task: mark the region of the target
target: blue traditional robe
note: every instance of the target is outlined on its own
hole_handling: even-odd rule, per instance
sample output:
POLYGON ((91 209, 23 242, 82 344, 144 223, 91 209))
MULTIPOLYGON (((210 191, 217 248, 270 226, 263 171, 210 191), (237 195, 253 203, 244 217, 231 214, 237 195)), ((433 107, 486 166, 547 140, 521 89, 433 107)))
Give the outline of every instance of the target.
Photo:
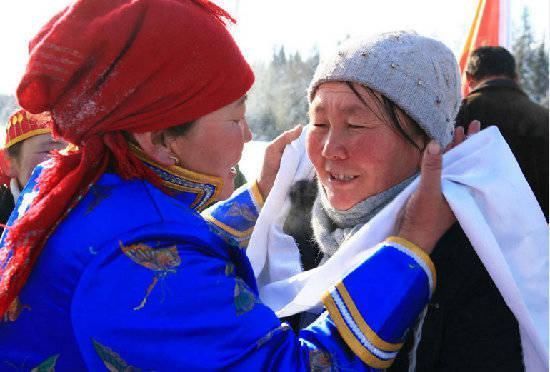
MULTIPOLYGON (((59 224, 49 238, 18 300, 20 305, 16 320, 0 322, 0 370, 117 370, 135 369, 160 371, 183 370, 289 371, 372 370, 389 366, 400 348, 406 331, 426 304, 433 289, 435 274, 430 259, 407 242, 394 239, 382 243, 375 254, 352 272, 323 299, 327 310, 309 327, 296 334, 259 300, 254 276, 246 254, 246 246, 263 202, 256 185, 242 187, 227 201, 218 203, 200 215, 214 200, 221 186, 218 179, 174 167, 165 168, 143 158, 147 165, 162 177, 166 190, 160 190, 144 180, 124 180, 114 173, 105 173, 59 224)), ((39 166, 18 202, 9 224, 23 213, 35 194, 39 166)))

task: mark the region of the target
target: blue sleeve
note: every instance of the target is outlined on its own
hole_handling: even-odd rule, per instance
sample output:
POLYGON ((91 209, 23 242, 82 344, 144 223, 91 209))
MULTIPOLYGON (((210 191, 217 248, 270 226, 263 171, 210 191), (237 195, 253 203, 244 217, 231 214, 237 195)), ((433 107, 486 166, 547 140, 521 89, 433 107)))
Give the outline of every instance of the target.
MULTIPOLYGON (((119 248, 104 251, 85 271, 75 292, 71 309, 74 331, 87 367, 91 370, 125 370, 131 367, 147 370, 252 370, 285 371, 350 369, 355 370, 375 370, 364 363, 369 361, 341 326, 340 318, 333 318, 335 313, 331 309, 297 336, 287 325, 281 324, 273 312, 259 301, 255 293, 238 275, 233 263, 196 244, 174 243, 166 239, 154 239, 119 243, 119 248)), ((373 280, 364 273, 387 263, 375 256, 361 266, 344 280, 351 296, 368 294, 380 297, 385 293, 391 274, 396 276, 394 307, 389 298, 384 309, 374 317, 365 317, 364 307, 373 303, 355 301, 359 311, 374 331, 385 337, 384 319, 383 311, 387 312, 386 320, 397 318, 402 311, 405 319, 415 319, 425 295, 428 279, 414 270, 403 275, 395 271, 403 268, 392 265, 381 270, 385 274, 373 280), (418 302, 418 306, 410 310, 400 305, 404 300, 407 308, 410 302, 418 302), (356 293, 358 283, 364 286, 360 293, 356 293)), ((395 248, 386 248, 397 253, 395 259, 408 263, 415 261, 395 248)), ((400 332, 397 326, 387 332, 400 332)), ((388 342, 396 341, 388 336, 388 342)))
POLYGON ((323 301, 341 336, 359 358, 369 365, 378 368, 386 368, 390 367, 402 346, 408 329, 414 322, 429 300, 435 288, 435 268, 428 255, 413 244, 401 238, 391 237, 381 244, 373 255, 324 296, 323 301))
POLYGON ((264 200, 256 182, 244 185, 235 191, 229 199, 219 202, 201 213, 202 217, 210 223, 214 232, 223 239, 231 244, 235 244, 241 248, 247 248, 254 227, 264 202, 264 200))

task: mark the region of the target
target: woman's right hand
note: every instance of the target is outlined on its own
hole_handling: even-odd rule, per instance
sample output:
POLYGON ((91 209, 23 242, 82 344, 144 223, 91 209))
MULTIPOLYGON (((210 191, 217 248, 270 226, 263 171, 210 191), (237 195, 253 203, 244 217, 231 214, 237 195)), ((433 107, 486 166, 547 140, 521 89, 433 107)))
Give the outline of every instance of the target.
MULTIPOLYGON (((441 191, 442 153, 439 145, 433 141, 428 144, 422 158, 420 182, 419 186, 407 202, 398 223, 397 235, 415 244, 429 254, 433 251, 437 242, 441 237, 452 225, 456 219, 441 191)), ((466 137, 462 128, 457 128, 453 141, 448 149, 456 146, 463 142, 467 137, 479 132, 480 125, 477 120, 470 124, 466 137)))
POLYGON ((279 170, 283 153, 287 145, 299 137, 303 128, 301 125, 297 125, 292 129, 285 131, 275 139, 266 147, 263 164, 259 178, 257 180, 257 184, 264 199, 268 196, 273 185, 277 174, 279 170))

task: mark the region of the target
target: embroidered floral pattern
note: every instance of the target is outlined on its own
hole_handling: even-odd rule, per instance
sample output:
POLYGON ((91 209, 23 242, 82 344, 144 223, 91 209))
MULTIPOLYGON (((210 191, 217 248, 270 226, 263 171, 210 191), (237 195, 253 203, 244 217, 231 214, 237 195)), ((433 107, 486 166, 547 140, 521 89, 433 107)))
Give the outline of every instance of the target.
POLYGON ((235 265, 233 263, 229 262, 227 263, 226 264, 225 271, 225 275, 228 276, 232 276, 235 272, 235 265))
POLYGON ((257 299, 253 292, 249 289, 246 283, 240 278, 236 278, 234 290, 234 302, 236 310, 237 315, 241 315, 248 312, 254 308, 257 299))
POLYGON ((258 213, 250 205, 242 203, 234 202, 230 207, 227 212, 227 216, 234 217, 243 217, 246 221, 250 223, 255 224, 258 217, 258 213))
POLYGON ((55 372, 56 362, 57 364, 57 359, 59 358, 59 354, 57 354, 50 357, 41 363, 36 367, 32 369, 31 368, 31 372, 55 372))
POLYGON ((146 268, 155 272, 153 279, 146 291, 146 295, 140 304, 133 309, 138 310, 142 309, 145 305, 148 297, 158 282, 166 277, 170 273, 175 273, 177 268, 182 263, 176 246, 165 248, 155 248, 142 243, 125 246, 120 241, 120 246, 125 255, 131 259, 136 263, 146 268))
POLYGON ((318 349, 310 350, 309 354, 310 368, 310 372, 328 372, 333 371, 330 355, 329 354, 318 349))
POLYGON ((190 192, 197 195, 196 200, 192 203, 191 208, 201 211, 216 201, 215 199, 219 191, 217 191, 218 185, 208 183, 204 183, 204 180, 197 180, 197 181, 184 178, 180 175, 173 174, 164 169, 162 169, 153 165, 148 162, 144 163, 161 177, 164 182, 168 187, 181 191, 190 192))
POLYGON ((8 321, 13 322, 17 320, 23 310, 31 310, 31 307, 28 305, 21 304, 19 297, 16 297, 6 311, 4 315, 4 321, 8 321))
POLYGON ((258 349, 270 341, 274 336, 279 334, 283 332, 291 330, 290 326, 286 323, 282 323, 280 326, 274 329, 269 332, 256 342, 256 348, 259 348, 258 349))
POLYGON ((113 372, 126 372, 139 371, 139 369, 128 365, 126 361, 122 359, 120 355, 104 345, 92 339, 93 345, 96 352, 103 362, 108 371, 113 372))
POLYGON ((195 199, 191 205, 191 208, 197 211, 201 211, 205 209, 216 201, 221 190, 222 184, 222 180, 218 177, 210 176, 202 174, 177 166, 164 167, 148 158, 146 154, 138 147, 134 145, 130 145, 131 151, 162 179, 164 185, 171 189, 190 193, 195 195, 195 199))

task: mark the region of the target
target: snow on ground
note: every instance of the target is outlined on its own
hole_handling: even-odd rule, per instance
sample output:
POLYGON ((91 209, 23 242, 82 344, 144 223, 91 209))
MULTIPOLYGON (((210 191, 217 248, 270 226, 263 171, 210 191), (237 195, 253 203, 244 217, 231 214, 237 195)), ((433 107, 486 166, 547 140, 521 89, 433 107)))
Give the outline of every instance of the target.
POLYGON ((265 141, 251 141, 245 144, 243 152, 242 157, 239 163, 239 168, 246 177, 247 181, 251 181, 257 178, 259 175, 263 161, 265 149, 269 142, 265 141))

